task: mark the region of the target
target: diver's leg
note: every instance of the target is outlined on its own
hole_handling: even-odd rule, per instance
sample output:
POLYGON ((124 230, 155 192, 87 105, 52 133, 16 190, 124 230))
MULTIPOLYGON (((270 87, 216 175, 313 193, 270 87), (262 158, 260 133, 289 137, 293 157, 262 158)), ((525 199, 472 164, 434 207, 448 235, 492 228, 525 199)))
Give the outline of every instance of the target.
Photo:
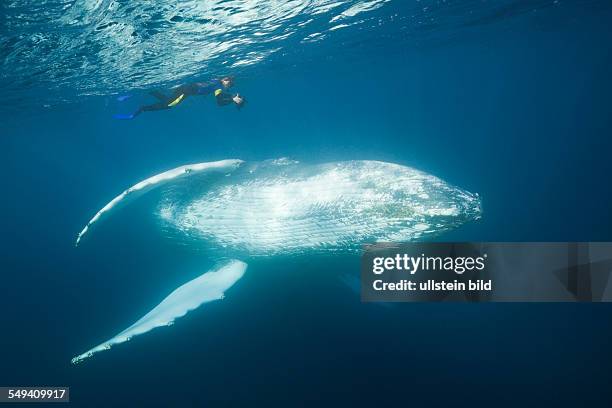
POLYGON ((149 111, 155 111, 168 109, 167 103, 165 102, 162 102, 154 104, 141 106, 138 110, 138 114, 142 112, 149 111))
POLYGON ((139 116, 138 115, 143 112, 165 110, 169 109, 167 102, 159 102, 159 103, 148 105, 141 106, 135 113, 134 111, 133 117, 139 116))
POLYGON ((114 116, 117 119, 129 120, 134 118, 139 115, 143 112, 148 111, 155 111, 169 109, 166 103, 161 103, 161 102, 156 104, 146 105, 139 107, 134 113, 130 114, 118 114, 114 116))

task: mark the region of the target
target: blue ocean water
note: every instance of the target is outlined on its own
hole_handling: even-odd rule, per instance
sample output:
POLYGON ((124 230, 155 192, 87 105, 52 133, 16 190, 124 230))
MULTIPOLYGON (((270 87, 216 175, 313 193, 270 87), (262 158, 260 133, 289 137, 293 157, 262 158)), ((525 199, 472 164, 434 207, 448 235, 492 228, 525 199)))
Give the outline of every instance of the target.
MULTIPOLYGON (((74 238, 93 213, 123 189, 151 175, 187 163, 233 158, 249 160, 289 157, 305 162, 372 159, 408 164, 482 196, 483 218, 439 238, 450 241, 611 241, 611 124, 612 7, 605 1, 411 1, 175 2, 10 1, 1 3, 0 47, 2 199, 0 385, 68 385, 75 406, 217 406, 259 404, 291 406, 384 403, 420 406, 459 404, 606 405, 612 308, 599 304, 405 304, 390 308, 364 304, 339 276, 358 273, 359 257, 257 260, 224 300, 203 306, 168 328, 161 328, 74 367, 69 359, 126 327, 177 286, 207 270, 211 260, 197 251, 166 239, 153 222, 137 222, 127 215, 107 222, 90 241, 75 250, 74 238), (213 98, 191 98, 170 111, 146 113, 129 122, 111 118, 150 100, 147 91, 228 73, 236 76, 236 90, 248 97, 246 108, 216 107, 213 98), (121 103, 116 97, 134 95, 121 103)), ((135 202, 131 215, 151 210, 135 202)))

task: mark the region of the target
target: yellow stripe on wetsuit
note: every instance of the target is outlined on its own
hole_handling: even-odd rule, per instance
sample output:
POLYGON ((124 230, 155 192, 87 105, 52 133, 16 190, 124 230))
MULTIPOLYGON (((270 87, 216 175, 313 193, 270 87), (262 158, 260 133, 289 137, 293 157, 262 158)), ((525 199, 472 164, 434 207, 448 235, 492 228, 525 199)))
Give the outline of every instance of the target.
POLYGON ((167 105, 168 107, 172 107, 180 103, 184 97, 186 95, 182 94, 179 96, 174 100, 167 105))

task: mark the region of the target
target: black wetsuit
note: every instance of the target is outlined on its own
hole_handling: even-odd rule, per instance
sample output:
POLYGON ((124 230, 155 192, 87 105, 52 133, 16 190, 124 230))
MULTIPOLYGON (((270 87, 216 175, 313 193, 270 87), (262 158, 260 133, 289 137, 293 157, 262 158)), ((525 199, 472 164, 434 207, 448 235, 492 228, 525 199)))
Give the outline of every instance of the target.
MULTIPOLYGON (((181 85, 172 90, 172 96, 169 97, 158 91, 153 91, 149 93, 160 101, 154 104, 140 106, 138 110, 131 115, 131 118, 135 117, 143 112, 150 111, 156 111, 170 109, 179 104, 186 98, 189 96, 200 95, 207 95, 214 92, 216 96, 219 105, 223 105, 219 102, 219 98, 221 95, 224 101, 228 95, 231 103, 231 95, 227 94, 222 91, 223 86, 220 80, 215 80, 207 83, 194 83, 181 85)), ((223 103, 224 105, 228 103, 223 103)))

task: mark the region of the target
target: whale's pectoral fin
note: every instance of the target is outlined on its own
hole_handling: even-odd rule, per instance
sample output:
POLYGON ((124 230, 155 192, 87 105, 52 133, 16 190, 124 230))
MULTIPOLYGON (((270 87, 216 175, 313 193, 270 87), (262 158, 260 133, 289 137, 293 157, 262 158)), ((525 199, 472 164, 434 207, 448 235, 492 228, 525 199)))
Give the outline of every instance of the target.
POLYGON ((168 182, 181 177, 187 177, 195 175, 210 174, 216 173, 221 174, 225 174, 230 173, 240 166, 243 162, 237 159, 229 159, 220 161, 191 164, 178 167, 153 176, 139 182, 124 191, 109 202, 94 215, 77 236, 75 246, 78 246, 81 240, 87 233, 93 225, 99 221, 102 216, 109 212, 118 205, 125 202, 129 199, 146 192, 153 188, 161 186, 168 182))
POLYGON ((114 345, 128 341, 133 337, 147 332, 157 327, 169 326, 178 318, 197 308, 202 304, 216 300, 223 299, 225 291, 234 285, 243 275, 247 267, 246 263, 236 260, 231 260, 214 270, 206 273, 181 286, 175 290, 153 309, 132 325, 114 337, 82 354, 75 357, 70 361, 74 364, 78 363, 98 352, 109 349, 114 345))

